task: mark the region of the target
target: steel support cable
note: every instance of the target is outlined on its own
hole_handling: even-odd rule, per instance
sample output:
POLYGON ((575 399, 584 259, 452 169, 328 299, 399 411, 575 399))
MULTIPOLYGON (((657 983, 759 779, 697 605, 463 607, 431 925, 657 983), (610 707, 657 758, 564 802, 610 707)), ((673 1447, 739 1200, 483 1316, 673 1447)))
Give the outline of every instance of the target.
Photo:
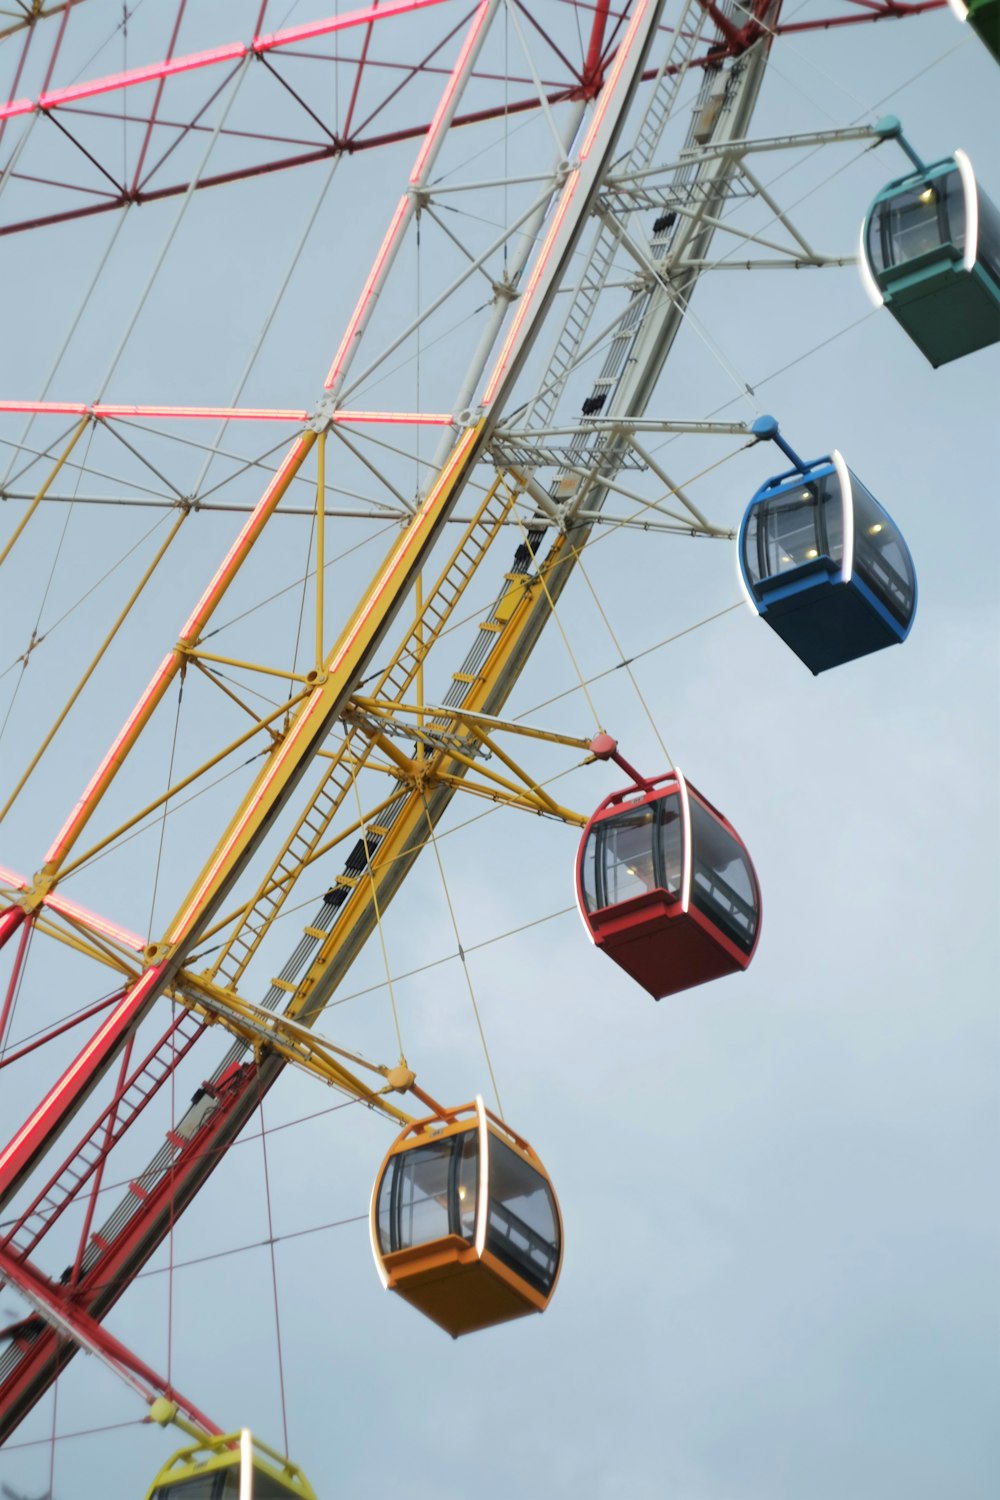
POLYGON ((16 950, 11 975, 0 1011, 0 1066, 4 1065, 3 1060, 8 1051, 7 1038, 15 1016, 35 927, 35 922, 28 917, 23 923, 16 950))
POLYGON ((457 919, 438 844, 434 826, 425 798, 423 800, 424 812, 428 827, 430 844, 433 849, 442 884, 444 894, 467 987, 500 1117, 505 1118, 494 1069, 466 955, 466 950, 462 945, 457 919))
POLYGON ((94 401, 101 401, 113 376, 166 259, 167 254, 179 230, 199 181, 205 170, 247 73, 252 54, 248 53, 236 67, 229 89, 229 96, 220 112, 218 120, 212 131, 196 171, 192 176, 164 242, 103 378, 98 385, 94 401))
MULTIPOLYGON (((13 477, 10 483, 15 483, 28 473, 38 459, 49 456, 51 445, 49 449, 35 449, 23 443, 19 451, 29 456, 27 461, 13 477)), ((157 502, 176 503, 175 498, 145 485, 135 478, 127 481, 134 490, 141 491, 157 502)), ((68 461, 66 465, 67 470, 78 470, 93 477, 107 480, 113 485, 121 482, 118 476, 97 468, 83 469, 73 461, 68 461)), ((15 447, 13 440, 0 437, 0 446, 15 447)), ((6 494, 7 489, 0 489, 0 494, 6 494)))
POLYGON ((56 1443, 57 1437, 58 1390, 59 1385, 58 1380, 53 1383, 52 1408, 52 1419, 49 1440, 49 1459, 48 1492, 50 1498, 54 1492, 56 1443))
MULTIPOLYGON (((108 633, 45 735, 35 754, 5 803, 0 809, 0 823, 9 812, 61 727, 137 601, 170 547, 188 513, 184 511, 178 518, 108 633)), ((142 545, 165 521, 165 517, 159 520, 126 554, 45 632, 45 639, 49 639, 57 628, 66 622, 79 606, 116 571, 138 547, 142 545)), ((0 681, 6 673, 0 673, 0 681)))
MULTIPOLYGON (((129 1428, 147 1425, 148 1418, 143 1417, 128 1421, 75 1430, 68 1433, 60 1433, 56 1435, 56 1442, 65 1442, 81 1438, 100 1435, 129 1428)), ((4 1443, 4 1452, 12 1452, 45 1446, 50 1442, 50 1438, 46 1437, 14 1443, 4 1443)), ((74 0, 68 0, 69 4, 74 0)), ((77 4, 82 0, 76 0, 77 4)))
MULTIPOLYGON (((555 601, 550 590, 544 569, 540 569, 536 575, 541 583, 544 594, 578 681, 579 688, 583 692, 591 712, 595 728, 599 730, 603 729, 603 724, 592 698, 581 668, 574 652, 567 633, 559 617, 555 601)), ((524 546, 534 555, 528 532, 516 509, 514 513, 521 531, 524 546)))
MULTIPOLYGON (((156 860, 154 869, 147 937, 149 943, 153 943, 155 908, 162 862, 166 826, 167 804, 164 802, 162 815, 159 821, 160 830, 156 860)), ((173 775, 186 673, 182 669, 178 682, 178 691, 166 781, 167 792, 173 783, 173 775)))
MULTIPOLYGON (((334 1104, 268 1127, 268 1134, 274 1135, 327 1116, 362 1103, 360 1098, 352 1096, 334 1104)), ((221 1155, 225 1151, 232 1150, 253 1144, 259 1139, 259 1132, 244 1132, 226 1148, 210 1147, 202 1154, 207 1157, 221 1155)), ((132 1176, 101 1185, 101 1193, 119 1192, 136 1179, 132 1176)), ((0 1221, 0 1234, 19 1223, 18 1217, 0 1221)), ((148 1277, 166 1274, 167 1267, 157 1267, 139 1274, 148 1277)), ((296 1238, 295 1231, 280 1238, 296 1238)), ((101 1288, 112 1285, 110 1283, 102 1283, 101 1288)), ((210 1253, 205 1258, 210 1259, 215 1257, 210 1253)), ((184 1263, 178 1263, 178 1268, 182 1268, 184 1263)))
MULTIPOLYGON (((50 731, 38 755, 44 751, 65 716, 126 618, 171 544, 186 514, 183 513, 145 573, 72 695, 60 718, 50 731)), ((166 517, 161 517, 152 527, 119 557, 117 561, 45 630, 44 634, 36 639, 30 649, 35 649, 54 634, 96 590, 100 588, 157 529, 164 524, 166 517)), ((0 682, 24 659, 21 653, 0 672, 0 682)), ((69 496, 68 501, 71 508, 77 504, 86 504, 86 499, 69 496)), ((0 813, 0 820, 8 809, 0 813)))
MULTIPOLYGON (((566 906, 468 946, 463 950, 465 954, 476 952, 569 914, 577 910, 576 904, 566 906)), ((412 969, 396 975, 397 982, 412 978, 456 960, 461 955, 449 952, 436 959, 430 960, 412 969)), ((327 1010, 375 992, 380 988, 381 984, 373 984, 329 1002, 327 1010)), ((457 824, 437 836, 442 840, 451 834, 467 827, 469 823, 490 816, 501 808, 490 809, 467 822, 457 824)))
POLYGON ((275 1327, 278 1378, 283 1428, 284 1454, 290 1451, 288 1432, 287 1409, 278 1289, 272 1207, 267 1146, 267 1130, 265 1124, 263 1096, 258 1089, 258 1105, 261 1122, 260 1134, 268 1234, 267 1240, 270 1258, 275 1327))
MULTIPOLYGON (((342 156, 334 157, 289 258, 285 272, 275 293, 273 301, 264 318, 256 339, 237 382, 230 405, 237 405, 250 378, 306 245, 311 235, 342 156)), ((223 421, 192 489, 192 497, 199 498, 210 467, 216 456, 229 423, 223 421)))
MULTIPOLYGON (((309 580, 296 580, 209 631, 205 632, 201 639, 202 643, 227 630, 296 589, 309 580)), ((345 560, 356 552, 385 536, 387 532, 394 529, 396 523, 390 522, 327 561, 324 566, 326 571, 345 560)))
MULTIPOLYGON (((266 745, 198 790, 189 797, 169 808, 166 816, 171 816, 182 808, 197 800, 243 770, 257 760, 270 753, 270 746, 266 745)), ((101 860, 118 851, 134 839, 150 832, 156 827, 156 821, 150 813, 150 820, 95 849, 85 857, 87 868, 91 869, 101 860)), ((66 877, 72 876, 73 870, 67 870, 66 877)), ((74 865, 75 870, 82 862, 78 860, 74 865)))
POLYGON ((66 462, 91 420, 85 416, 77 424, 73 430, 69 441, 18 523, 0 551, 0 567, 6 561, 15 545, 41 504, 52 484, 66 462))
POLYGON ((673 769, 674 762, 666 746, 656 720, 644 696, 632 670, 593 583, 584 566, 582 558, 578 558, 577 565, 613 644, 616 650, 648 721, 670 768, 673 769))
MULTIPOLYGON (((627 660, 628 665, 679 640, 735 611, 745 608, 744 601, 740 600, 669 636, 654 645, 632 655, 627 660)), ((528 717, 577 692, 578 688, 574 686, 551 696, 516 717, 521 718, 528 717)), ((627 662, 623 660, 591 677, 590 682, 598 681, 623 668, 627 662)))
MULTIPOLYGON (((46 1044, 66 1031, 99 1013, 114 1003, 121 993, 119 988, 99 1001, 91 1005, 84 1006, 57 1019, 49 1025, 34 1032, 28 1032, 19 1039, 18 1046, 19 1050, 9 1056, 5 1056, 0 1048, 0 1069, 10 1066, 28 1050, 34 1050, 46 1044)), ((3 1227, 3 1221, 0 1221, 0 1231, 3 1227)))
MULTIPOLYGON (((48 577, 43 591, 35 621, 27 647, 21 657, 21 671, 15 683, 0 729, 0 744, 3 740, 30 660, 31 653, 39 642, 38 630, 52 584, 74 508, 75 494, 74 501, 68 506, 48 577)), ((85 460, 93 439, 93 424, 89 429, 84 455, 85 460)), ((82 469, 77 472, 76 486, 78 486, 83 473, 82 469)), ((78 435, 84 429, 77 428, 78 435)))
MULTIPOLYGON (((272 1235, 266 1239, 247 1243, 175 1262, 172 1268, 174 1272, 190 1269, 263 1249, 269 1246, 310 1237, 312 1235, 367 1222, 370 1215, 366 1212, 310 1226, 284 1234, 272 1235)), ((138 1272, 134 1280, 146 1280, 170 1274, 168 1267, 155 1267, 138 1272)), ((291 1124, 311 1121, 323 1115, 348 1107, 360 1100, 346 1100, 330 1110, 317 1112, 291 1124)), ((250 1137, 242 1136, 235 1145, 249 1144, 260 1139, 259 1133, 250 1137)), ((268 1127, 269 1135, 287 1126, 268 1127)), ((110 1284, 101 1284, 92 1290, 106 1290, 110 1284)), ((16 1444, 4 1444, 5 1451, 20 1446, 16 1444)))

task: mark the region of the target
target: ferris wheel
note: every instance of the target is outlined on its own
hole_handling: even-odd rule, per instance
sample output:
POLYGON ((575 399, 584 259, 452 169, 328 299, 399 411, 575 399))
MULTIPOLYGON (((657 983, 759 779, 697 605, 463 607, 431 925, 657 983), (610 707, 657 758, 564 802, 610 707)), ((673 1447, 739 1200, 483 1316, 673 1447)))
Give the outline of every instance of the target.
MULTIPOLYGON (((158 1494, 328 1492, 351 1432, 317 1433, 322 1388, 337 1411, 370 1313, 358 1289, 366 1272, 388 1289, 392 1376, 435 1412, 441 1337, 512 1325, 454 1347, 460 1380, 493 1338, 513 1369, 536 1314, 566 1295, 575 1233, 555 1163, 531 1113, 581 1110, 574 1150, 617 1183, 603 1207, 642 1190, 642 1174, 600 1145, 605 1086, 617 1103, 664 1088, 652 1033, 683 1005, 715 1016, 718 1034, 781 970, 762 918, 784 933, 766 808, 784 792, 813 802, 795 818, 815 950, 843 945, 821 871, 859 787, 849 773, 817 803, 828 760, 796 739, 800 767, 773 764, 790 732, 777 693, 834 745, 851 691, 884 701, 915 619, 924 503, 884 489, 838 428, 837 407, 866 397, 829 384, 822 350, 854 336, 894 343, 914 394, 899 442, 959 419, 1000 337, 1000 226, 972 142, 935 141, 896 101, 929 66, 916 52, 861 99, 807 49, 820 34, 860 57, 870 38, 949 26, 935 65, 984 70, 989 54, 936 3, 745 4, 392 1, 311 20, 267 4, 113 8, 79 3, 20 8, 3 27, 8 102, 0 108, 0 198, 7 351, 1 403, 5 657, 0 663, 0 1080, 0 1278, 17 1304, 0 1345, 0 1432, 16 1483, 98 1494, 120 1451, 158 1494), (173 1458, 124 1405, 104 1419, 110 1369, 188 1440, 173 1458), (820 248, 811 215, 842 179, 860 191, 852 220, 820 248), (921 384, 960 364, 943 420, 921 384), (79 1443, 64 1462, 69 1431, 124 1427, 79 1443), (689 780, 667 752, 682 732, 689 780), (721 653, 753 675, 748 698, 721 653)), ((624 1283, 657 1254, 609 1219, 588 1231, 624 1283)), ((849 857, 867 870, 887 855, 874 835, 849 857)), ((995 52, 995 7, 967 15, 995 52)), ((558 1138, 576 1204, 585 1167, 558 1138)))

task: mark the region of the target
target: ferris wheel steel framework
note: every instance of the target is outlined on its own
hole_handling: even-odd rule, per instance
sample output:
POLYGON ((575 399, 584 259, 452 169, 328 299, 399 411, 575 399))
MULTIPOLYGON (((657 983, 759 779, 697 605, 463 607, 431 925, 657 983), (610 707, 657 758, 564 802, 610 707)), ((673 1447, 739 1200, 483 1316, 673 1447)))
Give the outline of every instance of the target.
MULTIPOLYGON (((0 1268, 16 1285, 19 1265, 44 1320, 46 1298, 53 1316, 0 1357, 0 1440, 8 1436, 73 1355, 65 1334, 75 1320, 100 1345, 99 1323, 164 1238, 289 1062, 305 1065, 303 1031, 316 1021, 474 764, 523 669, 630 454, 655 467, 640 443, 643 411, 680 328, 732 182, 753 145, 745 137, 780 14, 780 2, 756 0, 752 19, 738 29, 717 6, 690 0, 667 57, 652 74, 663 117, 641 126, 629 160, 633 189, 650 185, 651 162, 681 79, 696 66, 704 12, 719 30, 709 55, 731 64, 723 108, 704 150, 669 168, 693 188, 700 205, 654 248, 635 245, 615 196, 628 176, 619 159, 612 190, 604 177, 654 36, 658 6, 635 4, 610 68, 603 67, 608 5, 597 4, 577 110, 591 110, 576 161, 557 168, 526 226, 525 243, 546 228, 511 320, 506 296, 498 296, 454 409, 483 394, 456 432, 445 414, 431 414, 431 425, 447 425, 437 480, 390 554, 343 637, 297 693, 295 717, 175 917, 84 1051, 0 1155, 0 1205, 9 1202, 119 1055, 123 1057, 112 1101, 0 1243, 0 1268), (230 935, 211 982, 184 971, 185 960, 338 720, 347 728, 339 763, 321 785, 326 829, 354 781, 351 767, 378 750, 399 770, 399 785, 362 830, 368 881, 354 880, 336 913, 321 909, 262 1004, 238 1006, 234 986, 259 943, 261 913, 270 921, 317 852, 298 848, 314 797, 251 901, 236 914, 243 947, 230 935), (525 568, 509 575, 485 622, 489 650, 474 672, 459 672, 447 727, 424 735, 419 774, 386 733, 426 654, 518 499, 528 495, 538 507, 525 568), (103 1160, 167 1076, 158 1063, 183 1058, 203 1033, 207 1018, 221 1018, 238 1039, 211 1079, 211 1094, 183 1119, 148 1168, 148 1188, 111 1235, 91 1232, 103 1160), (646 273, 646 285, 629 303, 600 382, 606 400, 599 421, 568 428, 552 425, 557 398, 581 351, 615 252, 623 245, 646 273), (360 700, 355 689, 454 508, 474 464, 488 451, 500 473, 372 695, 360 700), (589 221, 596 230, 538 397, 504 429, 509 393, 589 221), (65 1287, 38 1272, 28 1257, 60 1214, 88 1185, 91 1196, 76 1261, 65 1287), (136 1065, 131 1057, 135 1027, 165 991, 188 1006, 136 1065), (542 489, 522 459, 533 454, 586 477, 565 504, 542 489)), ((58 901, 57 882, 78 837, 172 681, 194 656, 208 619, 312 450, 321 464, 317 517, 322 514, 322 464, 327 432, 339 420, 359 414, 338 406, 351 363, 449 128, 462 122, 458 103, 499 0, 482 0, 326 380, 320 402, 50 849, 38 881, 18 881, 17 899, 0 916, 0 946, 22 928, 8 998, 24 962, 27 931, 58 901)), ((331 1082, 402 1120, 407 1118, 331 1053, 316 1045, 314 1067, 331 1082)), ((521 773, 515 804, 579 821, 521 773)), ((118 930, 77 910, 71 918, 87 941, 129 947, 118 930)), ((719 532, 673 486, 687 531, 719 532)), ((746 434, 743 424, 677 424, 674 429, 746 434)), ((83 407, 76 413, 88 422, 139 409, 83 407)), ((899 16, 937 7, 932 4, 878 6, 879 14, 899 16)), ((864 16, 837 16, 827 25, 877 18, 870 6, 864 16)), ((811 137, 820 140, 864 138, 864 130, 811 137)), ((44 410, 44 403, 10 402, 7 409, 44 410)))

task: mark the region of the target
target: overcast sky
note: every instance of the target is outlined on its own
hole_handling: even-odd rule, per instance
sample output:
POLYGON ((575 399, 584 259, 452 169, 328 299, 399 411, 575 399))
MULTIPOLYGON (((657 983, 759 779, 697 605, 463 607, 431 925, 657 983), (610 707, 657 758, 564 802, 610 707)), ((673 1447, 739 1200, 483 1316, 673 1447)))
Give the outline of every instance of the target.
MULTIPOLYGON (((815 679, 739 601, 732 545, 619 530, 596 543, 585 564, 615 639, 580 576, 559 611, 587 677, 596 714, 634 764, 655 773, 668 751, 746 839, 764 890, 763 938, 749 972, 655 1004, 587 943, 571 905, 575 831, 505 811, 458 828, 482 808, 457 798, 440 849, 506 1112, 545 1160, 560 1198, 567 1237, 561 1282, 547 1314, 454 1342, 379 1287, 364 1222, 372 1180, 393 1133, 385 1122, 289 1071, 264 1105, 289 1447, 321 1497, 406 1493, 408 1500, 572 1496, 642 1500, 987 1500, 998 1488, 997 946, 997 347, 933 372, 888 314, 869 311, 854 268, 719 274, 703 283, 650 410, 658 416, 778 416, 793 447, 809 457, 837 448, 904 529, 921 588, 909 642, 815 679), (643 652, 632 684, 616 663, 643 652)), ((259 1121, 176 1228, 171 1294, 165 1249, 114 1310, 108 1325, 228 1429, 245 1423, 280 1448, 283 1431, 259 1121)), ((963 146, 996 200, 997 65, 949 13, 778 40, 753 129, 762 135, 825 129, 896 112, 927 160, 963 146)), ((265 272, 271 290, 321 182, 317 168, 200 196, 196 236, 176 247, 177 285, 204 269, 203 333, 130 354, 134 399, 228 402, 245 356, 240 308, 265 272)), ((140 1420, 139 1401, 91 1358, 79 1357, 0 1454, 0 1478, 20 1493, 83 1500, 140 1495, 179 1438, 136 1425, 57 1443, 53 1465, 48 1436, 140 1420)), ((490 1087, 437 869, 425 857, 387 916, 384 934, 407 1054, 432 1094, 458 1102, 490 1087)), ((33 870, 128 704, 168 647, 231 535, 207 517, 108 687, 108 718, 89 717, 0 847, 0 861, 33 870)), ((0 240, 5 332, 0 349, 0 398, 37 392, 71 314, 59 264, 91 263, 113 230, 105 220, 0 240)), ((252 399, 293 407, 314 400, 366 264, 337 211, 320 219, 252 399)), ((875 153, 833 148, 797 165, 784 187, 821 250, 852 256, 865 207, 905 160, 889 145, 875 153)), ((510 712, 582 736, 596 728, 559 633, 551 629, 510 703, 510 712)), ((69 352, 58 395, 89 400, 148 267, 122 261, 69 352)), ((322 1029, 391 1063, 395 1046, 380 950, 371 943, 322 1029)), ((734 458, 691 492, 719 525, 736 527, 752 491, 784 462, 761 448, 734 458)), ((415 150, 411 143, 378 165, 348 163, 367 224, 384 225, 415 150)), ((135 926, 170 914, 126 863, 86 898, 135 926)), ((49 676, 27 673, 0 762, 8 786, 49 700, 49 676)), ((61 958, 19 999, 15 1039, 73 1007, 58 991, 61 958)), ((42 545, 18 580, 0 668, 24 649, 24 621, 48 574, 42 545)), ((0 1085, 6 1139, 59 1065, 41 1058, 0 1085)), ((588 812, 617 782, 617 772, 593 766, 559 783, 566 804, 588 812)), ((356 599, 385 540, 340 566, 331 611, 356 599)), ((163 880, 218 833, 195 814, 168 848, 163 880)), ((254 582, 293 578, 305 546, 276 538, 254 582)), ((256 5, 213 15, 209 42, 245 34, 256 5)), ((101 552, 81 520, 76 563, 98 575, 101 552)), ((155 1150, 169 1113, 150 1124, 140 1155, 155 1150)), ((164 775, 174 710, 155 745, 164 775)), ((427 380, 455 380, 439 351, 427 380)), ((549 753, 536 763, 549 775, 568 764, 549 753)), ((284 920, 287 952, 304 917, 284 920)), ((122 65, 109 53, 83 76, 122 65)), ((813 0, 788 14, 835 9, 813 0)), ((406 315, 402 289, 386 318, 406 315)))

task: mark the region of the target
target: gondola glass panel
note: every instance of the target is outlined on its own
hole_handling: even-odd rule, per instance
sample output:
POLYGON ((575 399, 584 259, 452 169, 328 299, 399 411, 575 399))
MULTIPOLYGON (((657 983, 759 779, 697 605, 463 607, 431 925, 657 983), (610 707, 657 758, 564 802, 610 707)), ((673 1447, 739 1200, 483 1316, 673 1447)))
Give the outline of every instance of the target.
POLYGON ((741 843, 694 794, 690 799, 692 859, 691 902, 746 954, 752 953, 756 941, 759 909, 754 873, 747 854, 741 843))
POLYGON ((372 1247, 382 1282, 455 1337, 546 1308, 556 1285, 561 1255, 561 1223, 556 1198, 543 1166, 529 1144, 485 1109, 480 1098, 473 1103, 408 1125, 391 1148, 376 1183, 372 1203, 372 1247))
POLYGON ((744 517, 739 540, 739 564, 751 605, 815 675, 903 640, 912 626, 916 604, 916 581, 912 560, 898 526, 836 453, 768 480, 755 494, 744 517))
POLYGON ((888 184, 874 201, 862 229, 863 272, 873 299, 884 304, 935 368, 1000 340, 1000 214, 977 184, 966 154, 958 150, 952 157, 910 173, 888 184))
POLYGON ((601 804, 584 833, 578 857, 577 897, 581 913, 594 943, 657 999, 748 967, 759 937, 761 904, 758 883, 747 851, 726 819, 676 772, 614 794, 601 804), (630 880, 622 881, 619 871, 624 847, 628 848, 630 880))

